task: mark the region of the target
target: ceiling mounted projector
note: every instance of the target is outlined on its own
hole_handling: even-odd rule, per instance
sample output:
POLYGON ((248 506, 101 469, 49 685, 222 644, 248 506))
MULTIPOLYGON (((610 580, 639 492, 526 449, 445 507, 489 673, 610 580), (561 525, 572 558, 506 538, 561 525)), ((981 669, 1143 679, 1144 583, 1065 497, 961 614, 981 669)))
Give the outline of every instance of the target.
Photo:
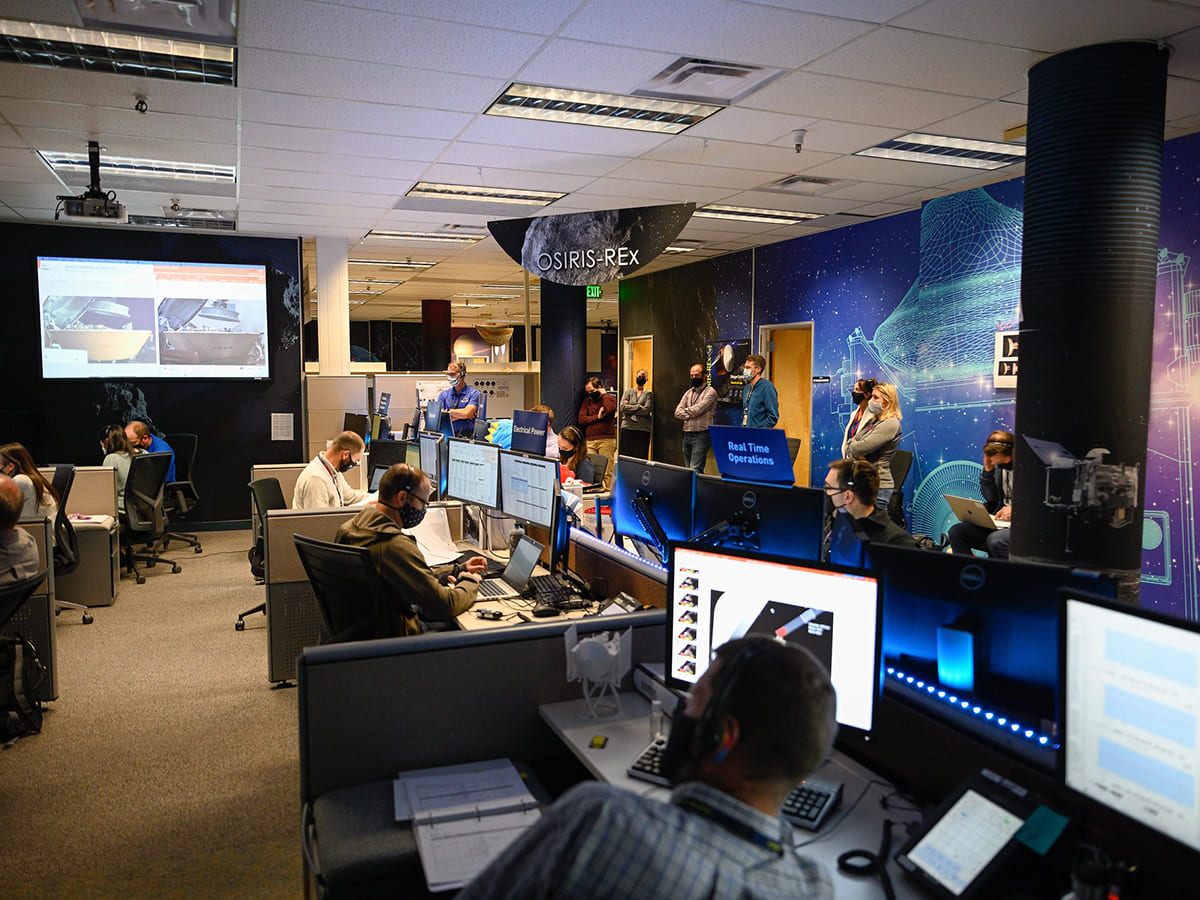
POLYGON ((61 209, 55 211, 55 219, 85 219, 92 222, 123 224, 128 222, 127 208, 116 200, 115 191, 106 193, 100 189, 100 149, 97 141, 88 141, 88 148, 90 183, 88 189, 78 196, 60 195, 55 198, 60 201, 61 209))

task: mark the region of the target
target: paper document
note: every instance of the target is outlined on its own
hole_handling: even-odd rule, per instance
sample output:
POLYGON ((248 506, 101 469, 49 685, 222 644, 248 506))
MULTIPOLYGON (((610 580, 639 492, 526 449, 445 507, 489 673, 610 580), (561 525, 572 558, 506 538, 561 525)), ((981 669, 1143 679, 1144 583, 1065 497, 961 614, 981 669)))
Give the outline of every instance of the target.
POLYGON ((455 561, 460 554, 451 537, 448 519, 444 507, 430 507, 423 521, 415 529, 404 529, 405 533, 414 537, 427 565, 434 566, 455 561))

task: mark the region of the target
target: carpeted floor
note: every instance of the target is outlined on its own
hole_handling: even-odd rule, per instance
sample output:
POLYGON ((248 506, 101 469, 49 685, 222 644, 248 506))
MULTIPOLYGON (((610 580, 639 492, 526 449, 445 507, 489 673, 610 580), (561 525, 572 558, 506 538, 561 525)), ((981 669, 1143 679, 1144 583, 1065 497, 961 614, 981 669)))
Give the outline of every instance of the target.
POLYGON ((263 588, 253 584, 245 554, 251 539, 246 531, 202 533, 203 555, 184 547, 169 553, 183 567, 179 575, 160 565, 148 570, 145 585, 124 577, 114 606, 94 609, 95 622, 84 627, 76 614, 65 610, 57 619, 59 699, 48 705, 42 732, 0 752, 0 895, 7 897, 298 897, 303 891, 298 832, 298 752, 295 690, 272 690, 267 678, 265 617, 251 616, 243 633, 233 630, 237 614, 263 600, 263 588))

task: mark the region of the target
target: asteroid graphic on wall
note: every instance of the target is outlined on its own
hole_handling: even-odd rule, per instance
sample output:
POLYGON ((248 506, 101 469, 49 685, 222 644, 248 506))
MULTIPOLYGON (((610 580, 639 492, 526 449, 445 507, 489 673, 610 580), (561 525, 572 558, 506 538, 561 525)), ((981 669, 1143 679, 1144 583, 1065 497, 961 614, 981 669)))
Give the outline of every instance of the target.
POLYGON ((488 229, 508 255, 533 275, 563 285, 582 286, 610 281, 633 273, 654 259, 677 237, 696 208, 691 203, 617 210, 596 211, 563 215, 488 222, 488 229))

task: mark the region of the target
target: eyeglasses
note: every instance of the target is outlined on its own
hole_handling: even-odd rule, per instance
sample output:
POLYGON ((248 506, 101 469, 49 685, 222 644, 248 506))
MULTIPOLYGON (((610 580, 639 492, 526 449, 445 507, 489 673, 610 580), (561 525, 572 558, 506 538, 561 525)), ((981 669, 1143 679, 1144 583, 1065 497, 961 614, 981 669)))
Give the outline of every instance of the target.
POLYGON ((410 498, 420 501, 421 505, 423 509, 429 507, 429 502, 428 498, 422 498, 414 493, 409 493, 410 498))

